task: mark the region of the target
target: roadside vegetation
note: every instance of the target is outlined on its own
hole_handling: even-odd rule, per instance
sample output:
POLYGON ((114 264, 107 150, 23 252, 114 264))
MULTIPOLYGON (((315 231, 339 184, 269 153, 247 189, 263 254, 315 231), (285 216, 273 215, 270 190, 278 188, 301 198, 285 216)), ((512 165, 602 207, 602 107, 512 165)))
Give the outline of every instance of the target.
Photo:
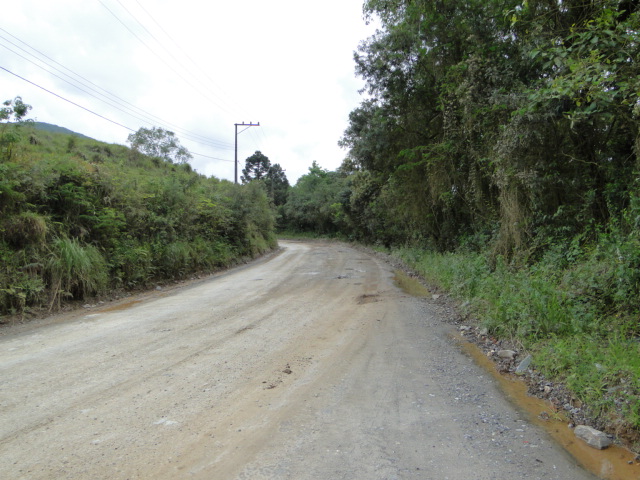
POLYGON ((333 173, 314 165, 290 191, 280 224, 286 230, 345 237, 391 250, 433 283, 449 290, 492 335, 514 341, 534 355, 534 366, 553 381, 563 381, 587 407, 595 423, 640 448, 640 68, 640 5, 636 2, 616 0, 526 1, 449 1, 366 0, 365 16, 380 19, 381 29, 361 44, 355 56, 356 72, 366 81, 365 98, 352 114, 340 144, 348 150, 347 160, 333 173))
POLYGON ((274 214, 264 188, 257 184, 239 186, 195 173, 187 162, 190 156, 171 132, 160 129, 142 129, 128 138, 132 148, 100 142, 84 137, 35 129, 25 118, 30 108, 19 97, 4 103, 0 128, 0 316, 25 315, 40 309, 58 309, 64 302, 104 296, 111 292, 149 287, 159 282, 184 278, 198 272, 210 272, 275 248, 274 214))
POLYGON ((259 151, 247 159, 241 186, 196 174, 187 163, 189 156, 168 132, 142 129, 130 138, 132 148, 36 130, 20 123, 30 109, 19 98, 5 104, 0 129, 0 313, 20 313, 41 305, 56 309, 62 302, 119 288, 128 289, 227 265, 245 256, 254 256, 275 246, 273 227, 287 235, 329 236, 385 248, 460 300, 462 307, 495 337, 509 339, 534 356, 533 366, 553 381, 563 382, 588 410, 594 422, 640 450, 640 56, 640 3, 626 0, 482 0, 448 1, 366 0, 365 17, 381 21, 377 34, 362 42, 355 56, 356 72, 365 80, 364 100, 352 113, 340 143, 349 153, 340 168, 330 172, 316 163, 291 187, 280 167, 259 151))

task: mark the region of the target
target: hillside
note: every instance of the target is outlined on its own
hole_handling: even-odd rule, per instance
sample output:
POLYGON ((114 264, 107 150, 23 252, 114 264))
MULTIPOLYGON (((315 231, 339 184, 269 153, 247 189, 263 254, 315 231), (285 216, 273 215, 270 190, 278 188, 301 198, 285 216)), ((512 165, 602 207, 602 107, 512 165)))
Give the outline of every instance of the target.
POLYGON ((60 127, 41 129, 28 122, 23 124, 0 124, 0 317, 19 314, 26 318, 31 312, 44 308, 51 310, 60 308, 63 303, 111 293, 115 291, 144 287, 172 279, 182 278, 198 271, 212 271, 264 252, 275 246, 273 214, 264 190, 257 185, 240 186, 196 173, 188 163, 177 163, 145 155, 121 145, 111 145, 81 136, 60 127))
POLYGON ((38 121, 30 123, 35 129, 50 132, 68 135, 72 135, 83 138, 90 139, 90 137, 84 135, 73 131, 64 127, 43 122, 36 122, 38 121))

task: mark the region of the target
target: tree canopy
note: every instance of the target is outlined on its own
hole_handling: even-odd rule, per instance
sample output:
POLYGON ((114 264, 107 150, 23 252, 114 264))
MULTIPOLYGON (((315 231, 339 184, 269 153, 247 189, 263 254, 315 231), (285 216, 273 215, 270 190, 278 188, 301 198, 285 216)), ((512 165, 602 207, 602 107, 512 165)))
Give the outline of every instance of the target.
POLYGON ((242 171, 241 179, 244 184, 255 181, 259 181, 263 183, 272 202, 277 206, 283 205, 286 201, 289 187, 289 183, 285 173, 279 164, 272 164, 268 157, 258 150, 255 153, 246 159, 245 166, 242 171))
POLYGON ((162 128, 156 127, 149 128, 141 127, 138 131, 129 135, 127 140, 133 150, 153 157, 157 157, 170 163, 187 163, 192 157, 189 151, 184 147, 180 143, 174 132, 169 131, 162 128))
POLYGON ((497 253, 529 255, 543 249, 550 239, 571 237, 620 216, 636 197, 640 109, 640 81, 639 2, 614 0, 450 1, 369 0, 365 4, 366 16, 379 18, 383 28, 360 45, 355 57, 356 71, 366 82, 367 98, 352 112, 340 145, 349 149, 349 161, 357 172, 351 199, 360 205, 355 223, 362 235, 382 230, 399 242, 420 237, 443 249, 454 247, 463 236, 478 235, 492 237, 497 253), (370 228, 373 218, 380 228, 370 228))
POLYGON ((269 158, 259 151, 257 151, 245 160, 245 168, 242 169, 241 181, 244 183, 248 183, 254 180, 259 180, 266 176, 271 165, 269 158))
POLYGON ((0 110, 0 124, 3 124, 0 128, 0 158, 6 160, 10 160, 13 153, 13 147, 21 138, 17 128, 8 129, 10 123, 12 123, 17 127, 24 121, 27 114, 32 109, 31 105, 24 103, 21 97, 18 96, 13 99, 4 101, 0 110))

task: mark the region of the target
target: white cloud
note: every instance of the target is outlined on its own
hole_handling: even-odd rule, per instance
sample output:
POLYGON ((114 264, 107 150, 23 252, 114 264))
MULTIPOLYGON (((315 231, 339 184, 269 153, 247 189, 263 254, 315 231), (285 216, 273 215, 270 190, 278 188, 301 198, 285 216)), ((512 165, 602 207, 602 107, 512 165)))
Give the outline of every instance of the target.
MULTIPOLYGON (((316 159, 324 168, 337 169, 345 154, 336 144, 347 125, 348 114, 360 101, 357 91, 363 83, 354 77, 353 53, 359 42, 373 32, 373 27, 364 25, 361 12, 362 0, 328 0, 317 4, 295 0, 244 0, 240 2, 185 0, 178 2, 166 0, 20 0, 4 7, 0 43, 29 58, 27 54, 8 44, 8 32, 63 65, 146 112, 165 120, 190 151, 233 161, 234 123, 259 121, 263 127, 254 127, 238 135, 239 170, 252 152, 259 149, 275 163, 280 163, 293 183, 316 159), (196 143, 183 131, 187 130, 207 138, 219 147, 196 143)), ((57 124, 104 141, 124 144, 129 131, 82 110, 1 70, 4 99, 19 95, 34 108, 31 114, 39 120, 57 124)), ((4 48, 0 48, 1 65, 37 84, 134 130, 148 124, 98 100, 45 72, 4 48)), ((233 163, 195 156, 192 163, 199 172, 233 180, 233 163)))

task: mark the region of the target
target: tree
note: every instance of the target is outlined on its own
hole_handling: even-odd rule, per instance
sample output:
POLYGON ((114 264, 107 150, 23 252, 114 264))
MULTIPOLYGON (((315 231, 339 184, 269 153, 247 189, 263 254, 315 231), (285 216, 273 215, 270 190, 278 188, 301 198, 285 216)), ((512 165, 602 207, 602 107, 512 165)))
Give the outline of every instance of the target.
POLYGON ((274 205, 278 206, 286 204, 288 192, 290 185, 284 171, 279 164, 276 163, 270 167, 264 180, 269 195, 274 205))
POLYGON ((3 107, 0 111, 0 122, 6 122, 10 121, 13 115, 13 122, 21 122, 26 115, 32 108, 30 105, 24 103, 21 97, 17 96, 12 100, 7 100, 3 102, 3 107))
POLYGON ((8 130, 8 125, 13 122, 18 126, 24 121, 23 119, 32 108, 30 105, 24 103, 21 97, 17 96, 12 100, 7 100, 3 102, 3 106, 0 110, 0 121, 2 125, 0 132, 0 155, 7 160, 11 159, 14 144, 20 140, 20 136, 16 129, 8 130))
POLYGON ((262 181, 266 189, 269 197, 275 206, 279 206, 286 203, 289 183, 283 170, 279 164, 275 164, 271 165, 269 158, 257 150, 254 154, 246 159, 246 166, 242 171, 243 175, 241 177, 242 182, 246 184, 255 181, 262 181))
POLYGON ((307 174, 300 177, 295 186, 290 189, 288 200, 284 208, 284 222, 287 228, 297 231, 309 231, 321 234, 334 234, 345 230, 344 204, 346 199, 344 194, 348 178, 340 173, 328 171, 322 168, 314 161, 307 174))
POLYGON ((254 180, 259 180, 267 175, 271 166, 270 159, 259 151, 256 151, 254 154, 246 159, 245 167, 242 171, 243 175, 241 177, 242 182, 246 184, 254 180))
POLYGON ((193 157, 185 147, 181 146, 178 139, 173 132, 157 127, 147 128, 141 127, 138 131, 128 136, 127 141, 131 144, 131 148, 135 151, 151 156, 160 158, 170 163, 185 163, 193 157))

